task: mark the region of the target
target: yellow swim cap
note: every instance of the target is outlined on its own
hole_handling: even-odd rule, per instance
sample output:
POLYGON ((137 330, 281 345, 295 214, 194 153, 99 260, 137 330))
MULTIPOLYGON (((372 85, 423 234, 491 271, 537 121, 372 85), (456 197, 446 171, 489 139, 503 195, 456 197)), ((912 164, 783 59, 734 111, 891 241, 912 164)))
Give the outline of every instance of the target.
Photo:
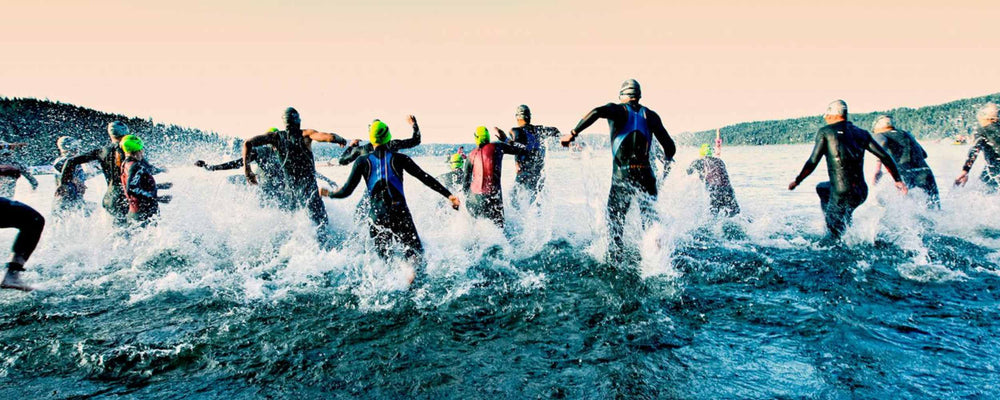
POLYGON ((388 126, 381 121, 376 119, 370 126, 370 143, 377 145, 382 145, 389 142, 391 139, 391 134, 389 130, 388 126))
POLYGON ((699 153, 700 157, 712 156, 713 154, 712 150, 709 144, 702 144, 699 153))
POLYGON ((488 128, 484 126, 478 126, 474 134, 475 142, 477 146, 482 146, 490 142, 490 136, 488 128))

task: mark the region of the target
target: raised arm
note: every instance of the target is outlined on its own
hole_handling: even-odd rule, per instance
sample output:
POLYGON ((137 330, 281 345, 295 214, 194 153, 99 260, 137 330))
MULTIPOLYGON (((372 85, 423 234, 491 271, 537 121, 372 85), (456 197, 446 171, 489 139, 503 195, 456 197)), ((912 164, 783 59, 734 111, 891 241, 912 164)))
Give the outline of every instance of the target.
POLYGON ((421 144, 421 133, 415 117, 411 114, 408 118, 408 122, 411 124, 413 132, 411 138, 398 140, 392 140, 388 143, 389 149, 395 151, 413 148, 421 144))
POLYGON ((338 144, 342 147, 346 146, 348 140, 334 133, 330 133, 318 131, 313 129, 303 129, 302 132, 304 137, 306 137, 314 141, 321 142, 330 142, 338 144))
POLYGON ((79 166, 88 162, 99 160, 102 149, 99 148, 83 154, 67 159, 63 166, 60 178, 60 185, 73 183, 73 171, 79 166))
POLYGON ((251 169, 250 164, 255 154, 253 148, 264 145, 270 145, 275 146, 278 142, 278 136, 274 133, 266 133, 249 139, 243 143, 242 150, 242 158, 244 170, 244 174, 247 178, 248 183, 256 185, 257 184, 257 180, 251 169))
POLYGON ((412 159, 406 156, 400 155, 396 159, 401 163, 402 169, 419 180, 428 187, 436 192, 449 199, 452 204, 452 207, 457 210, 459 207, 459 200, 443 185, 433 177, 420 168, 412 159))
POLYGON ((826 141, 826 137, 821 128, 817 133, 813 150, 811 155, 796 178, 794 180, 789 186, 789 190, 793 190, 807 177, 813 172, 825 153, 825 149, 827 145, 826 141))
POLYGON ((340 199, 349 197, 361 181, 363 175, 367 174, 367 170, 369 166, 368 162, 364 159, 360 159, 355 161, 350 174, 344 184, 339 190, 329 193, 328 197, 340 199))

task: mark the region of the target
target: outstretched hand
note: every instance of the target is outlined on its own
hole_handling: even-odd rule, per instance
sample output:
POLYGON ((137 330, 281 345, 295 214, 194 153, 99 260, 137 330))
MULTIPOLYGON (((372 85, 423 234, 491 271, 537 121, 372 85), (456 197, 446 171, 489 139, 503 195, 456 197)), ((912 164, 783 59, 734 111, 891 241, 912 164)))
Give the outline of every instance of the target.
POLYGON ((793 180, 788 186, 788 190, 793 191, 799 184, 799 182, 795 180, 793 180))
POLYGON ((453 209, 455 210, 459 210, 460 206, 460 200, 454 195, 452 195, 448 197, 448 199, 451 203, 453 209))
POLYGON ((569 134, 562 136, 560 140, 563 147, 569 147, 570 143, 571 143, 575 140, 576 136, 576 132, 572 130, 569 134))
POLYGON ((329 197, 330 192, 331 194, 330 190, 324 187, 320 187, 322 188, 319 188, 319 192, 320 196, 325 197, 329 197))
POLYGON ((246 176, 248 184, 254 185, 258 185, 258 181, 256 175, 252 173, 247 173, 246 176))
POLYGON ((901 181, 896 181, 895 184, 896 188, 904 195, 908 194, 908 188, 905 183, 901 181))
POLYGON ((408 123, 412 126, 416 125, 417 123, 417 121, 414 115, 408 115, 407 120, 408 123))
POLYGON ((955 186, 963 186, 967 183, 968 179, 968 172, 964 171, 963 172, 955 181, 955 186))
POLYGON ((201 168, 206 168, 207 164, 205 161, 201 160, 197 160, 196 162, 195 160, 194 166, 201 168))

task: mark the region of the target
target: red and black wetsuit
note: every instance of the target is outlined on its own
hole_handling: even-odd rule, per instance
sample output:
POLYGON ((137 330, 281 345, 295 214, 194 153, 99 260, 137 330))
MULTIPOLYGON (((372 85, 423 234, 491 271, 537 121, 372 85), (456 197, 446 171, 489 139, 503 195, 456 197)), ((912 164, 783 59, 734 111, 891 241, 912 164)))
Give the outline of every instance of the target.
POLYGON ((528 152, 519 145, 511 145, 502 143, 489 143, 481 146, 471 152, 465 165, 465 174, 463 186, 467 194, 466 207, 474 217, 484 217, 490 219, 500 227, 504 226, 503 204, 501 183, 502 161, 504 154, 524 155, 528 152))
POLYGON ((144 160, 139 160, 129 157, 124 162, 122 166, 121 184, 124 190, 128 206, 128 220, 143 226, 149 223, 153 218, 159 214, 159 207, 157 186, 153 174, 154 168, 144 160))

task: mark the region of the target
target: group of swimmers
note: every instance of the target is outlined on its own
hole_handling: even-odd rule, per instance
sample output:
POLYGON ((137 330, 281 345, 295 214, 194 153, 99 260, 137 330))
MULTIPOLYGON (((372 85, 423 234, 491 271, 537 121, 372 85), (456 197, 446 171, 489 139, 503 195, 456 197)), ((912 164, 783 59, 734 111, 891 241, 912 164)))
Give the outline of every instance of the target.
MULTIPOLYGON (((211 171, 243 168, 243 178, 249 185, 258 185, 262 203, 289 211, 306 210, 316 229, 319 244, 330 246, 329 221, 322 198, 347 199, 364 178, 370 233, 380 258, 389 259, 400 249, 403 257, 419 267, 424 250, 406 200, 403 181, 407 173, 445 198, 450 206, 458 211, 461 201, 448 188, 460 187, 466 194, 466 209, 477 218, 485 218, 503 228, 504 214, 500 180, 504 154, 514 155, 517 167, 515 191, 525 191, 532 203, 544 185, 545 139, 562 135, 558 129, 532 124, 531 110, 523 104, 515 110, 517 126, 507 131, 495 127, 496 142, 487 127, 481 125, 473 133, 476 148, 466 155, 461 151, 448 159, 453 171, 443 177, 444 185, 399 151, 420 145, 421 135, 415 116, 407 117, 413 133, 409 139, 394 140, 386 123, 375 119, 369 126, 369 143, 349 142, 337 134, 302 128, 299 114, 293 107, 284 110, 284 129, 273 129, 243 142, 241 158, 215 166, 199 160, 194 164, 211 171), (341 187, 316 172, 312 149, 313 141, 335 143, 347 148, 337 162, 341 165, 353 164, 350 174, 341 187), (316 179, 328 182, 332 188, 321 188, 316 179)), ((868 189, 863 174, 864 151, 872 152, 880 161, 873 182, 879 181, 884 166, 904 194, 911 186, 927 192, 929 208, 940 208, 935 180, 925 161, 927 154, 912 135, 896 128, 891 116, 878 116, 873 126, 874 135, 849 123, 847 104, 839 99, 829 104, 824 117, 826 125, 818 130, 813 151, 801 172, 787 188, 794 190, 825 157, 830 180, 816 185, 831 240, 839 239, 850 223, 853 211, 867 199, 868 189)), ((659 192, 651 158, 657 154, 667 176, 677 150, 658 113, 640 104, 641 86, 632 78, 621 85, 618 103, 609 103, 592 109, 560 142, 568 148, 583 131, 602 118, 609 123, 612 155, 612 182, 606 208, 610 239, 609 254, 613 256, 624 250, 623 233, 624 219, 633 202, 637 203, 645 227, 655 219, 653 205, 659 192), (652 152, 654 140, 660 143, 663 152, 652 152)), ((108 124, 109 144, 83 153, 74 138, 62 137, 58 144, 61 154, 55 165, 58 170, 54 214, 90 208, 83 200, 87 176, 83 165, 96 162, 108 185, 102 204, 116 226, 127 229, 154 224, 161 205, 172 198, 158 193, 171 185, 156 183, 154 176, 163 170, 148 163, 143 156, 144 143, 119 121, 108 124)), ((35 188, 38 184, 26 169, 12 160, 11 145, 2 145, 0 159, 0 227, 19 230, 1 287, 31 291, 19 274, 37 244, 46 220, 30 207, 12 199, 14 181, 23 175, 35 188)), ((724 163, 717 157, 722 139, 716 139, 715 155, 707 143, 686 173, 695 174, 707 185, 713 214, 730 217, 741 212, 724 163)), ((989 103, 976 112, 979 123, 976 139, 956 185, 966 184, 970 170, 980 151, 988 163, 980 178, 994 189, 1000 182, 1000 126, 997 105, 989 103)))

